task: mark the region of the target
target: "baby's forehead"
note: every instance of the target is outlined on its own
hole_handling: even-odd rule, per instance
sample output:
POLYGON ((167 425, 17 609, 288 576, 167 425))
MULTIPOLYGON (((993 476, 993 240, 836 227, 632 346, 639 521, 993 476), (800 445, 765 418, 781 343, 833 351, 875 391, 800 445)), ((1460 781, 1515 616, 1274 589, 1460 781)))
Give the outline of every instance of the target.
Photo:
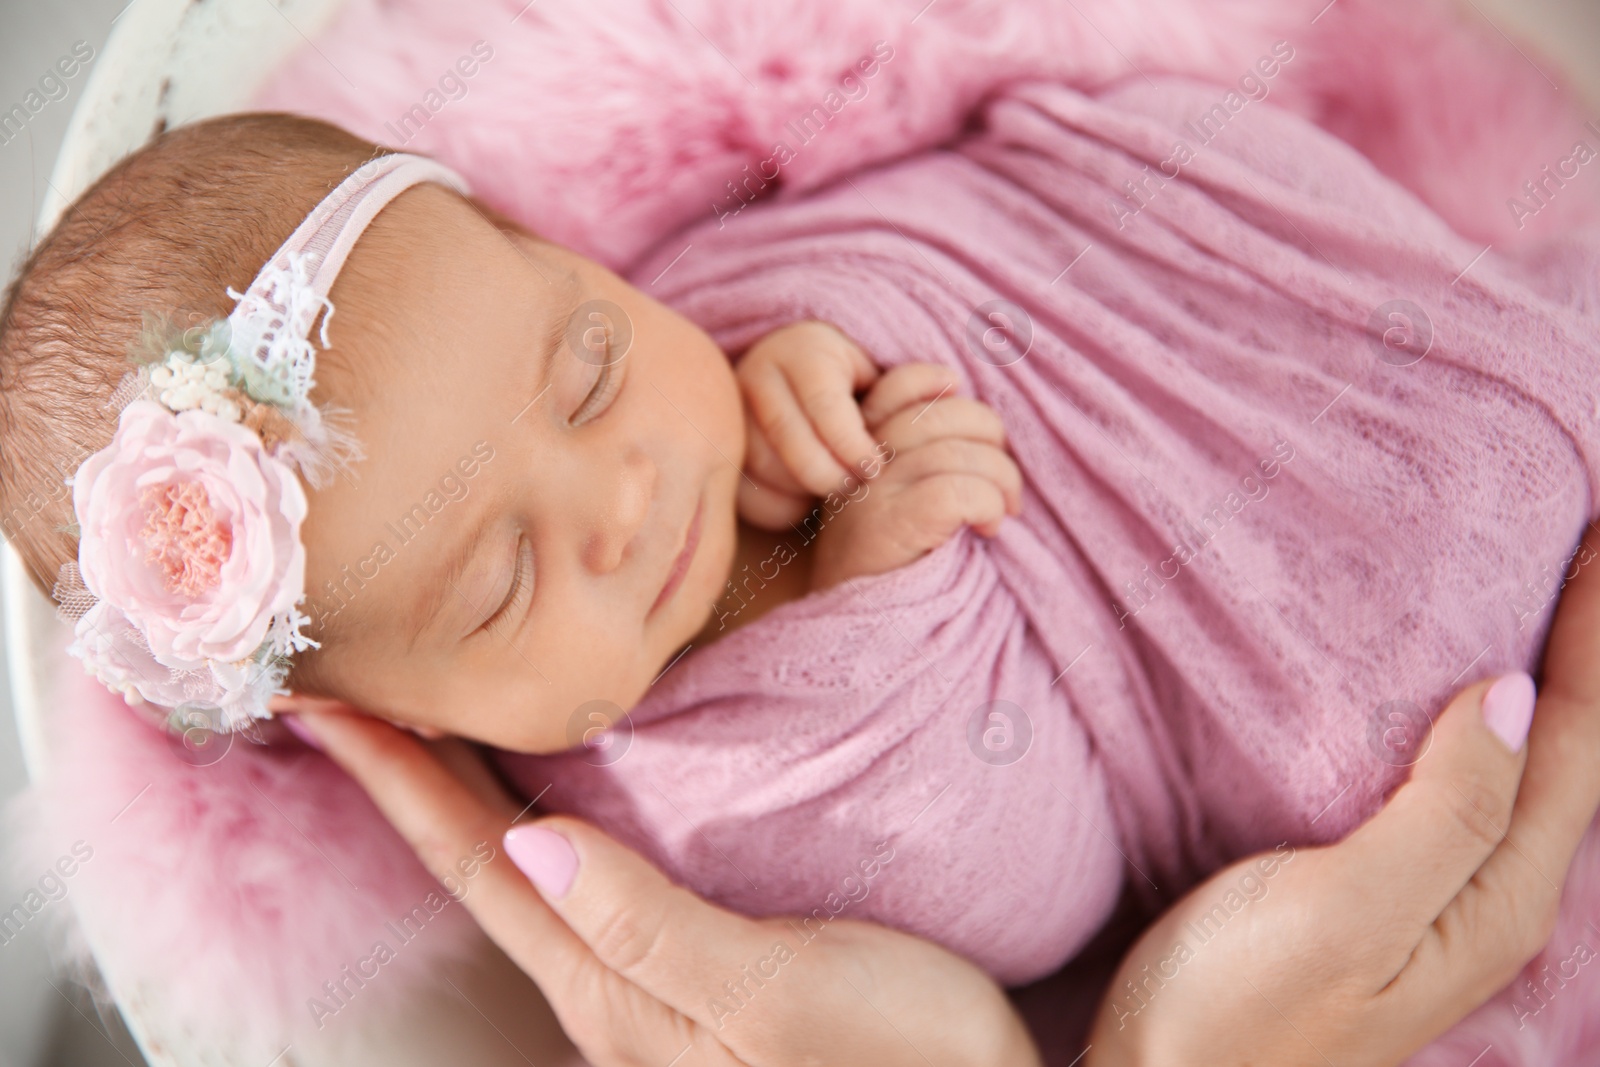
POLYGON ((396 361, 425 367, 452 353, 471 353, 511 323, 521 330, 549 324, 550 316, 568 312, 581 281, 567 260, 572 255, 465 196, 440 187, 426 186, 411 190, 387 207, 357 244, 332 295, 337 314, 329 334, 335 345, 358 350, 349 368, 364 379, 394 372, 396 361), (362 339, 370 333, 381 342, 370 354, 362 339))

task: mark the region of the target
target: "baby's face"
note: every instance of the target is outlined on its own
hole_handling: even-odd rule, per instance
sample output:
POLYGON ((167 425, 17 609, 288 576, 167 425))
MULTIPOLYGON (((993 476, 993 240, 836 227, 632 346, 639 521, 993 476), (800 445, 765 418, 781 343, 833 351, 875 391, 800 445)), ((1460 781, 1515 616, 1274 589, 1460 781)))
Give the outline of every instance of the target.
POLYGON ((746 440, 738 391, 726 358, 704 332, 598 265, 550 244, 496 229, 471 205, 435 186, 411 190, 386 209, 357 245, 333 291, 332 355, 319 375, 317 401, 348 408, 367 458, 311 496, 306 527, 308 611, 329 641, 310 666, 315 683, 375 714, 524 752, 569 748, 593 722, 584 705, 599 699, 628 710, 705 621, 728 576, 735 546, 735 499, 746 440))

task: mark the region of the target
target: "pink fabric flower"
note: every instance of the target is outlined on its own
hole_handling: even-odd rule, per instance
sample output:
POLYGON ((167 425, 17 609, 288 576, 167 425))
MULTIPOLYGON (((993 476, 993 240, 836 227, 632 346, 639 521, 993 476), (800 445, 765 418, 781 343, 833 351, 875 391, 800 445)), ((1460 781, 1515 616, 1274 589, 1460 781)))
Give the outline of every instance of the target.
MULTIPOLYGON (((108 687, 130 700, 142 699, 167 707, 174 707, 192 698, 182 681, 194 671, 162 664, 156 661, 138 629, 115 607, 102 600, 79 619, 75 628, 75 642, 68 651, 82 660, 91 674, 108 687)), ((204 663, 191 666, 204 671, 204 663)))
POLYGON ((281 679, 274 672, 253 661, 242 665, 214 661, 189 664, 163 664, 156 660, 139 630, 117 609, 102 600, 81 617, 75 625, 75 640, 67 651, 81 660, 91 675, 132 704, 143 700, 170 709, 193 703, 217 709, 217 724, 233 730, 256 716, 251 708, 262 704, 281 679))
POLYGON ((236 662, 251 656, 266 638, 274 617, 289 612, 303 596, 305 557, 299 531, 308 509, 304 491, 291 468, 267 454, 258 436, 245 427, 196 409, 174 414, 152 401, 138 400, 124 408, 112 443, 83 463, 74 479, 73 493, 80 534, 79 565, 85 587, 139 630, 157 662, 180 669, 202 669, 206 660, 236 662))

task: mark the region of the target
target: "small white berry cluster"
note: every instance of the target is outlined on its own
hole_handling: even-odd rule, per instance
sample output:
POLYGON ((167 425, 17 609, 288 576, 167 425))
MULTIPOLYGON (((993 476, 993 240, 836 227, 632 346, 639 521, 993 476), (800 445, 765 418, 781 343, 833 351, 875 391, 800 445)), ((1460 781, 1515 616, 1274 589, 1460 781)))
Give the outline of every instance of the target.
POLYGON ((164 361, 150 368, 150 383, 158 391, 160 402, 170 410, 176 412, 197 408, 231 422, 238 422, 243 415, 239 403, 224 393, 230 388, 231 368, 228 359, 219 357, 202 363, 186 350, 169 351, 164 361))

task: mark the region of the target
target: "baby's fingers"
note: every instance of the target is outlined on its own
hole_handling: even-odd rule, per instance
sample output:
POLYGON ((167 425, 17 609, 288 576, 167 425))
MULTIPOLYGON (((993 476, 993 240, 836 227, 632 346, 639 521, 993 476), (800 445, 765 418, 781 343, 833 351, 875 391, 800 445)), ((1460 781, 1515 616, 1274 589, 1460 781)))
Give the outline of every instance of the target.
MULTIPOLYGON (((837 461, 849 468, 862 469, 863 462, 870 462, 877 444, 869 432, 860 407, 854 396, 854 381, 847 383, 831 374, 794 366, 785 366, 785 373, 811 425, 837 461)), ((835 483, 827 489, 838 487, 835 483)))
MULTIPOLYGON (((815 496, 826 495, 843 482, 848 472, 821 436, 810 411, 802 405, 800 395, 781 366, 765 362, 750 366, 741 376, 749 411, 757 426, 798 483, 815 496)), ((823 411, 840 403, 856 407, 847 382, 835 389, 838 394, 832 406, 822 394, 826 391, 813 384, 814 395, 807 401, 815 411, 823 411)), ((828 424, 836 428, 847 417, 830 411, 828 424)), ((867 438, 864 423, 860 431, 862 438, 867 438)))
POLYGON ((758 426, 753 426, 747 436, 747 445, 744 463, 746 473, 756 482, 779 492, 792 496, 810 498, 812 494, 796 479, 781 456, 758 426))
POLYGON ((919 408, 915 406, 903 408, 877 428, 877 432, 898 452, 908 452, 940 439, 961 438, 1001 448, 1006 439, 1004 426, 998 414, 985 403, 966 397, 947 396, 919 408))
POLYGON ((909 407, 920 409, 944 396, 954 393, 961 381, 955 369, 936 364, 903 364, 886 372, 871 389, 860 405, 865 424, 876 432, 882 424, 892 416, 909 407))
POLYGON ((960 473, 941 473, 921 480, 902 491, 887 519, 889 536, 912 558, 941 546, 964 526, 970 526, 989 537, 996 534, 1007 510, 1005 495, 996 483, 982 474, 960 473))
MULTIPOLYGON (((598 989, 594 972, 573 967, 567 984, 555 979, 541 986, 579 1044, 604 1045, 606 1035, 597 1032, 588 1043, 582 1039, 584 1016, 600 1014, 597 994, 644 994, 657 1010, 638 1012, 659 1032, 660 1007, 680 1014, 675 1042, 662 1035, 634 1043, 635 1062, 665 1063, 694 1039, 694 1029, 717 1028, 720 1018, 704 991, 725 975, 738 975, 741 967, 771 951, 772 936, 756 922, 717 907, 669 881, 642 857, 585 823, 559 816, 516 826, 504 836, 506 853, 538 888, 547 903, 607 973, 598 989)), ((735 1063, 734 1058, 714 1040, 702 1040, 697 1063, 735 1063)))
POLYGON ((756 528, 775 531, 785 529, 804 518, 814 507, 814 498, 807 493, 796 494, 776 489, 747 474, 739 482, 736 501, 738 517, 756 528))
MULTIPOLYGON (((1003 503, 1002 515, 1017 515, 1021 510, 1022 476, 1019 468, 1011 456, 999 447, 961 438, 941 438, 914 450, 899 454, 893 462, 896 477, 905 481, 919 481, 941 475, 975 475, 988 481, 1000 492, 1003 503)), ((980 532, 991 535, 998 529, 998 515, 993 526, 979 525, 980 532)))

